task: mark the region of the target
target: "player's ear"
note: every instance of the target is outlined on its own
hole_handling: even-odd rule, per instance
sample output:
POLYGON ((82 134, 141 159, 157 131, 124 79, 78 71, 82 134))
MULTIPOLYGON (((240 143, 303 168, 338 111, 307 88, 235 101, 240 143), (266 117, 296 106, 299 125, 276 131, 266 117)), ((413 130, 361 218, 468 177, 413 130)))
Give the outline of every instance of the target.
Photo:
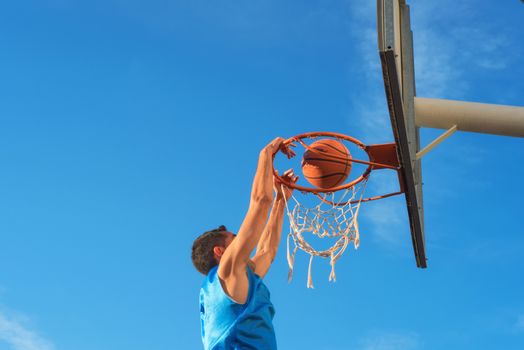
POLYGON ((223 254, 225 250, 225 248, 220 246, 216 246, 214 247, 213 248, 213 252, 216 258, 219 259, 223 254))

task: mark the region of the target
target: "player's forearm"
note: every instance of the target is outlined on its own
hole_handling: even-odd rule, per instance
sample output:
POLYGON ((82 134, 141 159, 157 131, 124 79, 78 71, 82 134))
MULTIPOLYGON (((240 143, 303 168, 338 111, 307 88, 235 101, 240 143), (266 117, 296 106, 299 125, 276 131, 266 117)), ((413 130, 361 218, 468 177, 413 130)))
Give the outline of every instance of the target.
POLYGON ((253 249, 257 246, 264 229, 272 202, 273 194, 272 155, 271 150, 266 147, 260 153, 257 169, 253 183, 249 208, 245 218, 238 232, 237 237, 233 242, 231 252, 233 255, 236 267, 242 266, 249 258, 253 249))
MULTIPOLYGON (((260 154, 257 170, 253 184, 250 203, 246 218, 242 226, 250 228, 243 236, 248 236, 244 249, 244 255, 247 259, 252 251, 255 247, 264 233, 264 229, 270 209, 273 196, 272 173, 272 156, 268 151, 266 147, 260 154)), ((243 232, 242 227, 239 231, 239 237, 243 232)))
POLYGON ((252 187, 251 196, 251 201, 250 206, 255 203, 261 202, 269 206, 273 197, 272 155, 268 149, 264 148, 260 153, 257 169, 253 183, 252 187))
POLYGON ((235 250, 239 262, 247 262, 253 250, 257 245, 264 231, 264 225, 269 212, 271 202, 261 201, 262 202, 256 200, 251 202, 250 207, 234 241, 232 245, 237 246, 235 250))
POLYGON ((285 204, 283 199, 275 199, 267 224, 257 246, 257 253, 265 253, 270 254, 273 259, 276 254, 280 241, 284 214, 285 204))

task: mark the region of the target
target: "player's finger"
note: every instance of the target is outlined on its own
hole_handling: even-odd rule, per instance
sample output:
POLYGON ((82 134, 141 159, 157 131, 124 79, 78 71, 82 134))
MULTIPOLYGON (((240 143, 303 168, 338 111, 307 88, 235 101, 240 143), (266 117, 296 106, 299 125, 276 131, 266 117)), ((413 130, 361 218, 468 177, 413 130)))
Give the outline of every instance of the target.
POLYGON ((286 180, 289 182, 293 181, 293 178, 296 176, 293 174, 289 174, 286 176, 286 180))
POLYGON ((295 152, 289 147, 294 147, 294 145, 293 144, 289 144, 287 145, 283 143, 282 145, 281 143, 280 149, 288 158, 289 159, 295 156, 295 152))

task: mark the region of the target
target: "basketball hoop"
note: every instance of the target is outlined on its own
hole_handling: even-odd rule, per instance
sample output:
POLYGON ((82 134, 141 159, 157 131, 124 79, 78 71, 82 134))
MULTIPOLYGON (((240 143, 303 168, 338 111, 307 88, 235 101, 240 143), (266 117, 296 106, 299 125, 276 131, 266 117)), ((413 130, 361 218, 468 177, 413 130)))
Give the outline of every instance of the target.
MULTIPOLYGON (((285 201, 286 212, 288 216, 290 225, 290 231, 287 238, 287 258, 289 267, 288 282, 292 279, 294 261, 296 252, 299 248, 310 255, 307 288, 313 288, 312 275, 312 263, 315 256, 330 259, 331 271, 328 281, 336 281, 335 264, 351 242, 356 250, 360 241, 360 235, 358 225, 358 216, 361 203, 384 198, 403 193, 402 189, 398 192, 377 196, 365 198, 364 194, 369 177, 372 171, 379 169, 387 169, 396 170, 399 175, 400 166, 397 156, 395 143, 372 145, 365 145, 355 138, 341 134, 329 132, 313 132, 295 136, 284 141, 284 148, 298 143, 309 151, 315 151, 306 143, 306 139, 314 140, 321 137, 354 144, 367 155, 368 159, 364 160, 344 157, 345 161, 362 164, 367 166, 360 176, 343 184, 329 188, 307 187, 290 182, 280 177, 275 168, 273 170, 277 181, 284 185, 294 189, 305 195, 314 194, 320 201, 311 206, 299 201, 295 194, 289 199, 285 201), (330 238, 336 242, 329 248, 317 250, 304 239, 304 234, 309 232, 319 238, 330 238), (293 240, 294 247, 291 252, 290 245, 293 240)), ((338 156, 328 155, 329 160, 339 160, 338 156)))

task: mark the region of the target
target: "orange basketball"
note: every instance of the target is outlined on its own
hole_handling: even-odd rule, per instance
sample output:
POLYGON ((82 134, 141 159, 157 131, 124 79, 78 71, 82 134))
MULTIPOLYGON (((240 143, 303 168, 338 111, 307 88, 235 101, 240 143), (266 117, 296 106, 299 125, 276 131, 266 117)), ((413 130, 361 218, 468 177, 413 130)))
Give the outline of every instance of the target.
POLYGON ((315 187, 323 189, 329 189, 340 185, 346 180, 350 173, 351 167, 351 156, 348 149, 340 142, 333 139, 323 139, 315 142, 310 145, 308 150, 304 154, 302 161, 302 171, 306 179, 315 187))

